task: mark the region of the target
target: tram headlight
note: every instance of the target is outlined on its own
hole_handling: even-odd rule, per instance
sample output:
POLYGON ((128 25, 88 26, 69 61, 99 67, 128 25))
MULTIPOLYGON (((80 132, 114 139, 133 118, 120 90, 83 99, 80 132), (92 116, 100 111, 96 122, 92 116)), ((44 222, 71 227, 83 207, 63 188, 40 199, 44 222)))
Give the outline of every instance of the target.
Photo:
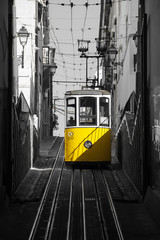
POLYGON ((84 142, 84 147, 88 149, 90 149, 92 146, 92 142, 88 140, 84 142))

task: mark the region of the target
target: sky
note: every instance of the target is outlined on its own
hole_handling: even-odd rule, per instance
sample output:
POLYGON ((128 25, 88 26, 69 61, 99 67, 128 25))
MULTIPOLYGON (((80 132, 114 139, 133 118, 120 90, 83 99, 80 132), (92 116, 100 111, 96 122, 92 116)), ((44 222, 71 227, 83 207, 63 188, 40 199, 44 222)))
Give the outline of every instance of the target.
MULTIPOLYGON (((53 78, 53 95, 55 106, 54 111, 58 116, 59 126, 58 130, 54 131, 54 135, 59 136, 64 136, 64 120, 64 96, 65 92, 70 90, 81 89, 81 86, 85 86, 86 78, 86 58, 80 58, 81 53, 78 50, 78 39, 89 40, 89 51, 87 54, 95 55, 96 51, 96 38, 98 38, 99 29, 100 7, 100 0, 50 0, 49 3, 50 38, 50 46, 56 49, 55 58, 55 62, 57 66, 56 72, 53 78)), ((96 58, 89 58, 88 63, 88 78, 94 78, 97 68, 97 62, 96 58)))

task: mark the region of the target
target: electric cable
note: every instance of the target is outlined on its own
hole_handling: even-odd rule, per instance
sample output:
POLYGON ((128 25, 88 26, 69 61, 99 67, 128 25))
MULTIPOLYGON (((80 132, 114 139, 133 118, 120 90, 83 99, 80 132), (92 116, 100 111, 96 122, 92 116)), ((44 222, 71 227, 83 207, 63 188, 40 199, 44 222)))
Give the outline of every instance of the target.
MULTIPOLYGON (((83 29, 74 28, 73 23, 74 25, 73 11, 74 7, 78 5, 76 4, 75 4, 69 0, 69 4, 64 4, 64 6, 66 6, 70 7, 70 29, 68 29, 61 27, 56 27, 55 25, 50 27, 51 37, 52 42, 53 42, 57 49, 56 54, 55 61, 56 61, 62 64, 57 64, 59 68, 63 68, 64 75, 55 73, 55 77, 61 78, 66 80, 66 83, 68 79, 72 79, 76 82, 76 81, 81 80, 80 81, 85 78, 85 71, 84 66, 82 69, 82 66, 87 65, 84 63, 84 59, 80 58, 79 54, 75 53, 75 46, 78 42, 74 42, 74 32, 80 30, 78 31, 82 31, 82 38, 84 38, 84 32, 86 31, 90 31, 96 29, 91 26, 87 27, 86 27, 88 8, 89 6, 94 5, 100 5, 98 4, 91 4, 90 5, 89 0, 84 4, 79 4, 79 6, 84 6, 86 10, 85 13, 85 17, 83 18, 76 18, 79 19, 84 19, 83 25, 83 29), (60 30, 69 30, 71 33, 71 42, 67 41, 68 40, 63 38, 59 39, 56 35, 55 31, 56 31, 60 30), (65 45, 72 46, 72 51, 67 53, 63 53, 65 52, 61 50, 64 48, 60 48, 64 45, 65 47, 65 45), (73 75, 68 74, 69 71, 72 70, 73 75), (77 59, 79 59, 80 63, 77 63, 77 59), (72 63, 69 59, 70 59, 74 60, 73 61, 72 63), (68 66, 73 66, 71 67, 68 66)), ((88 68, 89 71, 89 75, 91 75, 95 74, 96 67, 95 66, 91 66, 92 67, 88 68)), ((91 44, 95 44, 95 40, 94 42, 92 37, 91 40, 91 44)), ((91 18, 94 19, 99 19, 97 18, 91 18)), ((64 35, 65 37, 68 35, 64 35)), ((93 65, 93 61, 92 64, 93 65)))
MULTIPOLYGON (((89 4, 87 0, 87 3, 83 4, 75 4, 70 1, 70 4, 62 3, 50 3, 48 4, 55 5, 63 6, 76 7, 74 6, 78 7, 85 6, 86 8, 86 4, 88 6, 97 6, 101 4, 99 3, 97 3, 89 4)), ((123 1, 125 0, 121 0, 123 1)))
POLYGON ((82 30, 82 39, 83 41, 84 33, 84 32, 86 21, 88 9, 88 0, 87 1, 86 6, 86 10, 85 15, 84 22, 82 30))

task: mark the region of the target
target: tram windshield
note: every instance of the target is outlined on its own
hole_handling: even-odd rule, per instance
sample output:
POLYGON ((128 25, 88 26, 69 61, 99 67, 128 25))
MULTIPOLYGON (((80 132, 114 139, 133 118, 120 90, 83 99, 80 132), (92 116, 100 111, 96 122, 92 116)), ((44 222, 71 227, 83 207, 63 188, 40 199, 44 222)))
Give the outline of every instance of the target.
POLYGON ((66 116, 67 120, 66 118, 67 122, 67 126, 75 126, 76 124, 76 98, 68 98, 67 101, 67 109, 66 113, 67 112, 66 116))
POLYGON ((109 126, 109 98, 105 97, 101 97, 100 100, 100 125, 103 126, 109 126))
POLYGON ((80 98, 79 107, 80 105, 79 114, 80 114, 79 117, 79 123, 80 127, 82 125, 96 125, 97 123, 97 118, 96 107, 97 109, 96 102, 96 98, 94 97, 82 97, 80 98))

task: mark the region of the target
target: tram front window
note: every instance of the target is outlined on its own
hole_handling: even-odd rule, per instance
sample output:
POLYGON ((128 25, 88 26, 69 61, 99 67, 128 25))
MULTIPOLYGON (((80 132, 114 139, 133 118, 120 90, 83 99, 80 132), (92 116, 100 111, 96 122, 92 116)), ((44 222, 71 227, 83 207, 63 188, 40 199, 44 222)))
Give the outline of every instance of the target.
POLYGON ((79 118, 80 120, 79 125, 97 125, 97 119, 96 106, 97 108, 96 103, 96 98, 92 97, 81 97, 80 100, 80 108, 79 110, 80 114, 79 118))
POLYGON ((100 125, 103 126, 109 126, 109 98, 103 97, 101 97, 100 100, 100 125))
POLYGON ((67 112, 66 110, 67 114, 66 118, 67 124, 65 125, 70 126, 75 126, 76 124, 76 99, 74 98, 70 98, 68 99, 67 100, 67 112))

